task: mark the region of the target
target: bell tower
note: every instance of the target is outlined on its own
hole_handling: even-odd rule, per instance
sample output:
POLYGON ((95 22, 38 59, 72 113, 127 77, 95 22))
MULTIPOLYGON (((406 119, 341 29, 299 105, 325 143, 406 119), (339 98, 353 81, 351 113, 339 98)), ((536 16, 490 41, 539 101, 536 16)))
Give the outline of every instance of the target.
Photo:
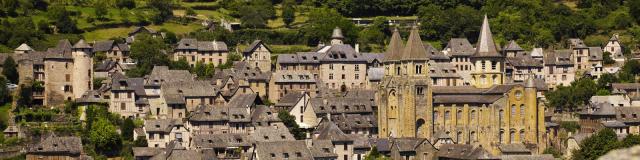
POLYGON ((427 53, 421 40, 417 26, 413 26, 410 33, 406 46, 402 47, 402 43, 398 30, 395 28, 385 55, 385 59, 383 63, 385 70, 385 75, 383 78, 382 83, 377 93, 377 97, 379 101, 379 137, 429 137, 433 129, 429 125, 432 121, 430 116, 432 111, 431 102, 431 92, 427 53))
POLYGON ((485 15, 476 47, 476 51, 471 57, 471 61, 474 65, 474 69, 471 74, 473 79, 473 85, 479 88, 488 88, 494 85, 500 84, 504 84, 504 56, 498 52, 496 45, 493 40, 487 16, 485 15))

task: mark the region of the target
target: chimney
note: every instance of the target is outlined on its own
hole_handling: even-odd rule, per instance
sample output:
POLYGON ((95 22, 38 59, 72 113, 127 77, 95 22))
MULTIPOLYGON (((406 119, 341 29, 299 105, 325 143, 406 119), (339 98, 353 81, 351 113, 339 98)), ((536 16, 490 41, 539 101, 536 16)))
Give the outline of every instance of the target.
POLYGON ((357 42, 355 45, 355 51, 356 53, 360 53, 359 46, 359 45, 357 42))

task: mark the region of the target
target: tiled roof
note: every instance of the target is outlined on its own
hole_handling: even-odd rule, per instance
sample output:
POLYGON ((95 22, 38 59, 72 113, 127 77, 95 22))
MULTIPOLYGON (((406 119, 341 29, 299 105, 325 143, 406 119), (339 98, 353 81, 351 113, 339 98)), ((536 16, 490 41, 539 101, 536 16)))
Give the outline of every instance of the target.
POLYGON ((260 159, 278 159, 299 160, 305 160, 314 159, 311 153, 307 147, 304 141, 277 141, 275 142, 261 142, 257 143, 256 148, 256 156, 260 159))
POLYGON ((439 158, 458 159, 497 159, 487 151, 481 147, 475 147, 471 145, 465 144, 442 144, 439 148, 437 154, 439 158))
POLYGON ((209 51, 223 51, 221 52, 228 51, 228 49, 226 43, 217 41, 199 41, 195 39, 184 38, 179 41, 176 50, 188 50, 209 51))
POLYGON ((475 52, 474 48, 466 38, 452 38, 450 40, 445 48, 451 49, 450 50, 449 54, 453 56, 471 56, 475 52))
POLYGON ((171 132, 172 129, 176 126, 181 126, 183 125, 181 120, 175 119, 158 119, 154 120, 146 120, 144 126, 144 130, 147 132, 161 132, 166 133, 171 132))
POLYGON ((93 44, 93 51, 98 52, 102 52, 111 50, 111 48, 115 45, 115 41, 113 40, 106 40, 104 41, 98 41, 93 44))
POLYGON ((401 37, 397 28, 394 28, 394 30, 388 46, 386 52, 384 53, 385 55, 385 61, 391 61, 400 60, 401 58, 402 50, 404 47, 404 45, 401 37))
POLYGON ((325 117, 326 118, 323 118, 314 132, 315 136, 316 135, 315 139, 323 140, 340 141, 340 142, 347 141, 353 141, 353 139, 346 134, 334 123, 325 117))
POLYGON ((192 136, 193 140, 192 141, 194 146, 201 148, 218 148, 241 147, 250 147, 254 140, 248 134, 234 133, 227 133, 223 134, 206 134, 196 135, 192 136))
MULTIPOLYGON (((418 28, 417 26, 413 26, 411 30, 405 47, 402 52, 402 55, 401 60, 427 60, 430 58, 426 55, 428 54, 424 46, 419 34, 418 28)), ((434 53, 436 52, 431 52, 434 53)))
POLYGON ((567 65, 572 66, 573 64, 573 62, 571 58, 572 52, 571 50, 555 50, 555 51, 548 53, 545 58, 545 65, 561 65, 565 66, 567 65))
POLYGON ((28 149, 27 153, 44 154, 58 153, 59 154, 68 154, 79 155, 82 151, 82 143, 80 137, 64 137, 50 136, 45 139, 34 146, 28 149))
POLYGON ((489 25, 488 19, 486 15, 485 15, 478 40, 477 47, 476 45, 476 50, 472 57, 491 57, 489 58, 498 57, 503 57, 498 51, 498 50, 494 41, 493 38, 489 25))
POLYGON ((262 40, 256 40, 252 42, 248 47, 244 49, 242 53, 250 53, 254 51, 261 45, 263 45, 267 50, 271 51, 271 50, 268 46, 264 44, 262 40))

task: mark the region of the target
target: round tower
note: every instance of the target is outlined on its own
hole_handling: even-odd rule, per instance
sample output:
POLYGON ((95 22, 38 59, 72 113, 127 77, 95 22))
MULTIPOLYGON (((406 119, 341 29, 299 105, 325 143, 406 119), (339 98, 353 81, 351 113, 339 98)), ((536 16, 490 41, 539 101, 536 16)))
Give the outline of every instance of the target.
POLYGON ((92 86, 93 70, 92 51, 92 47, 83 40, 81 38, 72 48, 72 56, 74 64, 73 65, 73 76, 72 81, 74 98, 80 98, 84 92, 90 90, 92 86))

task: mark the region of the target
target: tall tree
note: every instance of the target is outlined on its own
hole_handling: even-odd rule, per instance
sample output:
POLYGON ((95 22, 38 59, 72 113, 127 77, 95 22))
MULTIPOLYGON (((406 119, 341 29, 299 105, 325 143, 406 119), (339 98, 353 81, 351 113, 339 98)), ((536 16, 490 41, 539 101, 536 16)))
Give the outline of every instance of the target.
POLYGON ((172 12, 173 5, 173 1, 171 0, 150 0, 147 2, 147 6, 155 10, 156 12, 155 16, 153 16, 153 20, 155 24, 160 24, 164 22, 170 18, 173 17, 173 10, 172 12))
POLYGON ((136 77, 145 75, 149 73, 154 66, 159 65, 169 65, 170 60, 163 52, 162 50, 166 49, 166 45, 162 39, 152 37, 146 34, 136 35, 136 40, 131 45, 130 53, 131 58, 138 62, 136 68, 133 73, 126 72, 129 75, 136 76, 136 77))
POLYGON ((8 80, 3 77, 0 76, 0 105, 3 105, 7 103, 11 102, 11 95, 8 88, 7 89, 7 85, 3 85, 9 82, 8 81, 8 80))
MULTIPOLYGON (((5 60, 3 64, 3 69, 2 73, 6 78, 10 82, 14 84, 18 84, 19 77, 17 69, 17 64, 14 59, 10 56, 8 56, 5 60)), ((0 85, 4 85, 5 84, 0 84, 0 85)))
POLYGON ((293 23, 295 19, 295 7, 294 9, 295 1, 293 0, 285 0, 283 4, 282 17, 283 21, 287 27, 290 27, 291 23, 293 23))
POLYGON ((314 9, 309 13, 308 17, 315 17, 308 20, 306 25, 301 30, 304 34, 308 45, 316 45, 320 42, 327 42, 331 39, 332 30, 336 27, 340 27, 345 37, 345 42, 343 43, 349 44, 355 42, 358 33, 355 25, 349 20, 345 18, 336 11, 332 9, 324 8, 320 8, 318 9, 314 9))
POLYGON ((94 10, 96 18, 96 19, 101 20, 103 20, 108 13, 107 7, 108 9, 107 2, 105 1, 96 1, 94 4, 94 10))
POLYGON ((619 144, 616 133, 612 129, 606 128, 586 139, 582 141, 580 145, 580 149, 573 151, 573 160, 594 160, 612 150, 618 148, 619 144))
POLYGON ((54 6, 49 9, 49 17, 55 24, 55 25, 59 32, 64 33, 74 33, 79 30, 78 29, 76 25, 76 23, 72 18, 71 20, 70 13, 63 7, 65 6, 54 6))
POLYGON ((129 118, 125 119, 121 127, 122 135, 123 139, 128 141, 132 141, 133 139, 133 134, 135 126, 133 119, 129 118))
POLYGON ((116 130, 116 127, 108 120, 104 118, 100 118, 95 122, 93 124, 89 136, 89 138, 94 145, 96 150, 100 153, 104 154, 111 155, 119 151, 122 145, 122 140, 116 130))

